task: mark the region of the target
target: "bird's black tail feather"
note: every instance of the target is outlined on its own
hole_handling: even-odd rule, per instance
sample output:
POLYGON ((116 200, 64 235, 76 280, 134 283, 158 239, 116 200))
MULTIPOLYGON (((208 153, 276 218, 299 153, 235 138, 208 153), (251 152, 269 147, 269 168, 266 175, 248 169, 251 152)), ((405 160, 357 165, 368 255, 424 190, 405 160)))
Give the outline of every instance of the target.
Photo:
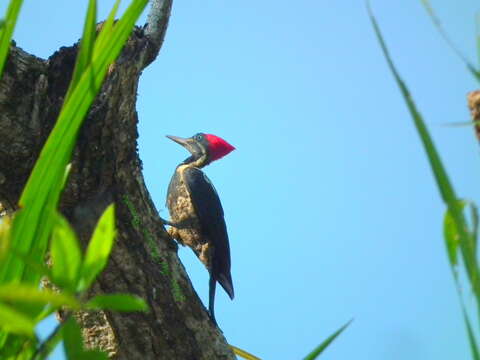
POLYGON ((226 275, 222 273, 221 273, 217 275, 217 280, 229 296, 232 301, 234 298, 234 291, 232 279, 230 274, 226 275))
POLYGON ((209 309, 210 317, 214 324, 217 325, 214 312, 215 293, 216 289, 216 279, 212 276, 214 275, 210 275, 209 288, 209 309))
POLYGON ((217 280, 232 300, 233 300, 234 296, 234 292, 232 280, 230 275, 227 276, 223 274, 219 274, 216 278, 213 274, 210 274, 209 287, 209 310, 210 316, 215 325, 217 325, 214 312, 214 307, 216 287, 217 280))

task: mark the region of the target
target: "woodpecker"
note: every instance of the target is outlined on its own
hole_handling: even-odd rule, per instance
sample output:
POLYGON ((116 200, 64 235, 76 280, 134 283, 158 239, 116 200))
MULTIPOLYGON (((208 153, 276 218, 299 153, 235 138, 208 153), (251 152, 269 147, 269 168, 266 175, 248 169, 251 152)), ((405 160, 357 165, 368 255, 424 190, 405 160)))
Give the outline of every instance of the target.
POLYGON ((234 291, 230 269, 231 265, 229 242, 223 209, 218 195, 212 183, 201 169, 212 162, 221 158, 235 149, 234 147, 219 137, 209 134, 199 133, 189 138, 184 138, 173 136, 166 136, 187 149, 191 155, 176 167, 168 188, 167 205, 172 220, 165 223, 171 226, 168 230, 169 234, 181 244, 190 247, 209 272, 209 311, 212 322, 217 325, 214 313, 214 304, 217 281, 233 301, 234 291))

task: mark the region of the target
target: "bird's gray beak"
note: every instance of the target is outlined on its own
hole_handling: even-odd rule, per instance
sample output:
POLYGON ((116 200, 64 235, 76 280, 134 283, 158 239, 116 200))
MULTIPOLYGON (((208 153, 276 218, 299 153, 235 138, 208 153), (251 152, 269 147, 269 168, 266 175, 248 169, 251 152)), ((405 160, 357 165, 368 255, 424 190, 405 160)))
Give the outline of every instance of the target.
POLYGON ((183 147, 187 147, 188 145, 188 139, 175 136, 173 136, 167 135, 166 137, 179 144, 183 146, 183 147))

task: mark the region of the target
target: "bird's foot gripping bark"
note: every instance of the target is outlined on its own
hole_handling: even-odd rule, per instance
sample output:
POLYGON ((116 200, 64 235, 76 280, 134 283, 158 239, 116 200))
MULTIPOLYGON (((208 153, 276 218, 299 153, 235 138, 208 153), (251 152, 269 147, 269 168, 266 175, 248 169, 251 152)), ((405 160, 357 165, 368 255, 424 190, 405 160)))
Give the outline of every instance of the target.
POLYGON ((172 239, 176 240, 177 242, 183 246, 185 246, 184 242, 182 240, 178 229, 179 229, 175 224, 169 221, 165 220, 161 218, 161 222, 162 221, 164 225, 168 225, 170 226, 166 231, 172 239))
POLYGON ((173 227, 176 225, 170 221, 167 220, 162 218, 163 217, 160 217, 160 221, 165 225, 171 226, 173 227))
POLYGON ((170 237, 173 239, 178 241, 179 237, 178 229, 169 224, 165 222, 164 221, 164 225, 170 225, 170 227, 166 230, 170 237))
POLYGON ((186 229, 190 227, 191 227, 191 220, 188 219, 180 221, 181 222, 174 222, 166 220, 162 218, 160 218, 160 219, 164 225, 167 225, 177 229, 186 229))

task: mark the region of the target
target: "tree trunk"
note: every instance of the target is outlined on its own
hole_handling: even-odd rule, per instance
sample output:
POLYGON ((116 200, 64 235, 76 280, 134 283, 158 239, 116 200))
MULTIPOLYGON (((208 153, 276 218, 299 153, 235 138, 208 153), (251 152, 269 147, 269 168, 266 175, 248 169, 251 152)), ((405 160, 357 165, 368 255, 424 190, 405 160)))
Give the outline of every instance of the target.
MULTIPOLYGON (((133 293, 145 299, 150 308, 150 313, 78 313, 77 318, 83 327, 86 346, 104 349, 114 359, 235 359, 220 330, 212 324, 177 255, 177 245, 166 233, 144 182, 140 160, 137 151, 137 114, 135 108, 138 82, 142 70, 154 60, 161 46, 170 14, 171 0, 153 1, 146 28, 136 28, 117 61, 110 67, 108 76, 81 129, 72 161, 72 170, 61 203, 61 210, 71 222, 85 245, 100 214, 111 201, 116 203, 117 238, 108 266, 93 288, 91 293, 133 293)), ((10 53, 0 85, 0 202, 0 214, 14 211, 22 190, 44 143, 51 130, 58 115, 71 77, 78 46, 63 47, 46 61, 29 54, 12 44, 10 53)))

